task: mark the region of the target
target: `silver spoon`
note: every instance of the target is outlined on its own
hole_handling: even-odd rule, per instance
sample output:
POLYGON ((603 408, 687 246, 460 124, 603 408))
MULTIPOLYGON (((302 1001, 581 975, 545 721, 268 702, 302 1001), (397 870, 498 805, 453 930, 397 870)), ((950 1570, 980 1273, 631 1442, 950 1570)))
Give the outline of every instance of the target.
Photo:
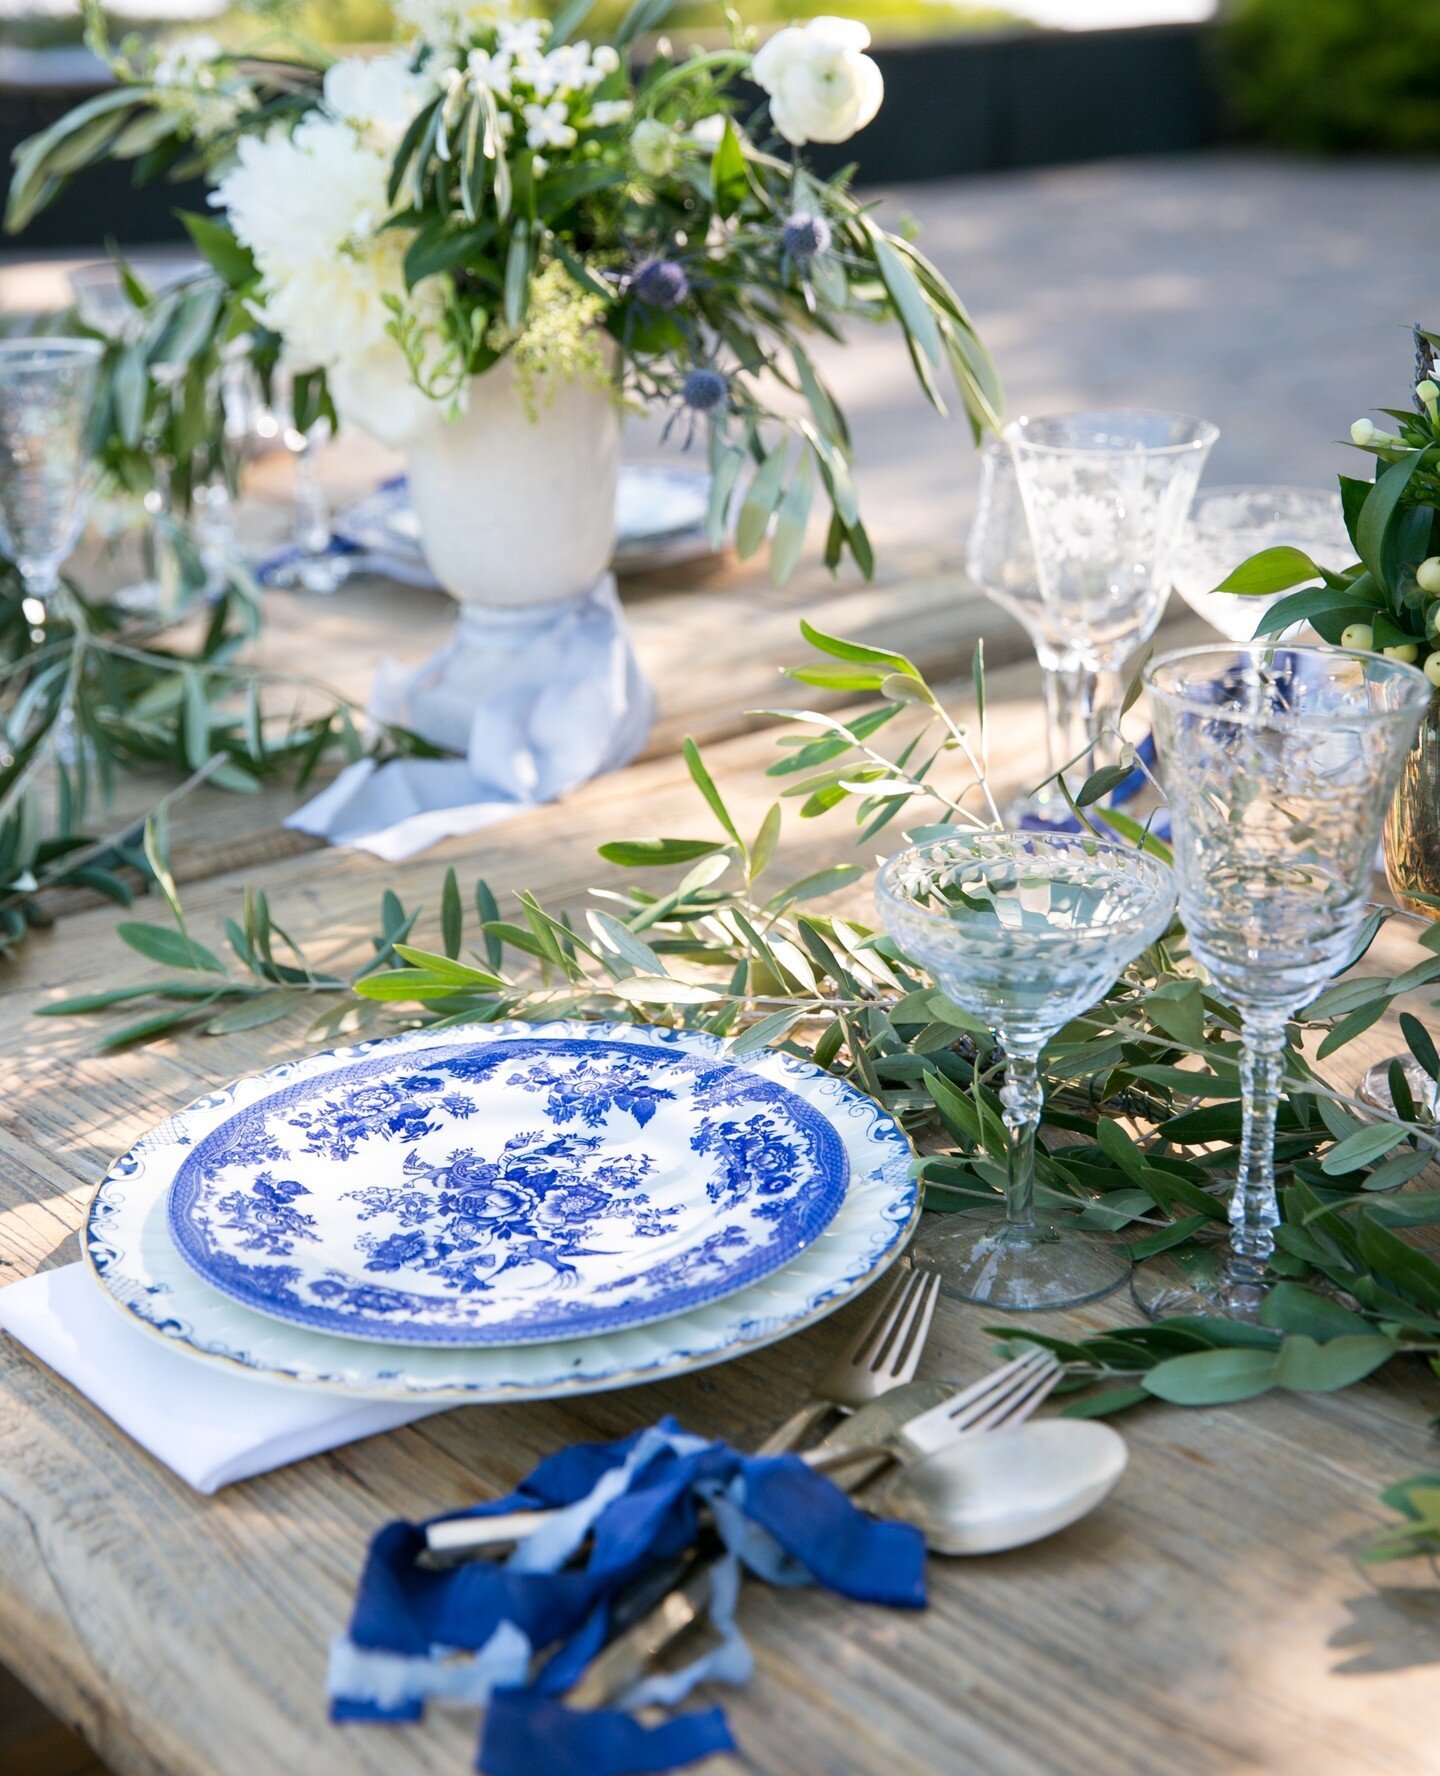
POLYGON ((1093 1420, 1050 1419, 965 1438, 940 1451, 884 1476, 865 1496, 865 1505, 879 1514, 909 1522, 921 1530, 930 1550, 947 1555, 977 1555, 1015 1548, 1056 1533, 1093 1510, 1117 1484, 1129 1459, 1125 1442, 1112 1427, 1093 1420))

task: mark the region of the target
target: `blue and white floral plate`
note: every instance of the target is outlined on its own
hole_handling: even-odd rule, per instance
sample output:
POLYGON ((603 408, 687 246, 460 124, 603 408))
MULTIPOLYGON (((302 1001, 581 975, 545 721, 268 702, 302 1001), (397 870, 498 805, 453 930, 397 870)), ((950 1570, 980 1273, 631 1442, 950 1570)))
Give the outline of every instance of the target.
MULTIPOLYGON (((834 1077, 775 1051, 745 1061, 744 1068, 792 1093, 833 1128, 844 1150, 849 1176, 844 1198, 826 1227, 787 1263, 732 1293, 653 1322, 587 1336, 519 1346, 405 1348, 311 1330, 255 1312, 207 1285, 180 1255, 169 1232, 168 1195, 182 1165, 206 1137, 241 1111, 284 1088, 335 1073, 338 1062, 403 1058, 417 1073, 428 1070, 434 1051, 455 1048, 457 1031, 423 1031, 282 1065, 192 1104, 149 1134, 113 1166, 91 1202, 85 1255, 103 1287, 136 1322, 202 1358, 274 1380, 370 1397, 426 1398, 441 1403, 545 1398, 614 1388, 685 1373, 769 1344, 829 1314, 867 1286, 902 1251, 919 1211, 908 1143, 896 1124, 872 1101, 834 1077)), ((723 1043, 699 1034, 574 1024, 539 1026, 483 1026, 498 1038, 532 1037, 541 1031, 574 1039, 594 1032, 643 1045, 658 1043, 711 1064, 726 1059, 723 1043)))
POLYGON ((830 1223, 847 1190, 849 1162, 835 1125, 787 1086, 753 1068, 676 1045, 670 1033, 624 1026, 479 1026, 424 1049, 383 1050, 280 1085, 199 1138, 180 1163, 169 1198, 170 1231, 181 1254, 209 1285, 253 1310, 325 1333, 405 1344, 514 1345, 606 1332, 661 1319, 733 1293, 786 1264, 830 1223))

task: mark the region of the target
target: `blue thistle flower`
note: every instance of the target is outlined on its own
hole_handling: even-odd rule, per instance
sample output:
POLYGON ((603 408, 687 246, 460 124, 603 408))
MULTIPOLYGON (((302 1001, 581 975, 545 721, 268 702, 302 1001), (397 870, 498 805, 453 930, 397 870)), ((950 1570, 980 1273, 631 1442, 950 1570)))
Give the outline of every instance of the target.
POLYGON ((683 380, 680 395, 683 405, 697 413, 710 413, 720 407, 728 397, 729 388, 727 378, 715 368, 702 366, 690 370, 683 380))
POLYGON ((804 263, 826 253, 831 246, 833 237, 830 225, 823 216, 812 212, 800 211, 791 215, 784 224, 782 238, 785 253, 794 260, 804 263))
POLYGON ((689 280, 682 266, 674 261, 661 258, 651 258, 641 263, 631 276, 630 287, 638 299, 647 306, 659 310, 671 310, 683 303, 689 295, 690 287, 689 280))

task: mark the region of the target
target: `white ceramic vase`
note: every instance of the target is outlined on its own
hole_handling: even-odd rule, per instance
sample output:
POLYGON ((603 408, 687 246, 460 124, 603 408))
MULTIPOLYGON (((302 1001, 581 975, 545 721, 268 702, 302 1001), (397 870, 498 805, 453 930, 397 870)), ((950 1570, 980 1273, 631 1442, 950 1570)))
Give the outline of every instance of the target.
POLYGON ((452 636, 436 655, 409 673, 382 672, 372 704, 374 714, 412 729, 444 750, 467 755, 477 782, 521 799, 546 799, 599 770, 610 769, 632 755, 648 728, 652 698, 633 655, 609 566, 615 543, 620 414, 613 392, 590 381, 557 380, 526 410, 510 360, 504 359, 471 383, 466 411, 453 422, 435 414, 408 441, 408 479, 424 552, 438 580, 461 606, 452 636))
POLYGON ((416 436, 409 448, 409 483, 425 554, 439 582, 460 604, 511 609, 556 603, 583 594, 606 572, 614 549, 620 418, 614 394, 589 381, 565 379, 541 391, 533 416, 524 409, 511 362, 506 357, 471 383, 467 411, 456 420, 435 419, 416 436))

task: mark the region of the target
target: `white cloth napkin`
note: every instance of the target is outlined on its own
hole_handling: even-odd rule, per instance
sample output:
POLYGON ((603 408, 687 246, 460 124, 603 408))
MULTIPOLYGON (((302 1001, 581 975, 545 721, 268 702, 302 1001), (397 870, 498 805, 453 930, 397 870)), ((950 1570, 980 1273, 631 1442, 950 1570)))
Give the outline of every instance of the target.
POLYGON ((0 1289, 0 1326, 90 1399, 111 1420, 199 1493, 210 1494, 226 1485, 431 1415, 444 1407, 405 1402, 349 1400, 229 1373, 197 1360, 126 1321, 82 1263, 76 1263, 32 1276, 0 1289))
POLYGON ((626 763, 645 741, 653 711, 653 697, 633 654, 612 575, 606 573, 585 595, 553 605, 505 611, 463 606, 454 637, 418 670, 382 663, 371 699, 371 715, 412 729, 439 744, 467 752, 463 759, 359 761, 285 821, 287 826, 397 862, 447 838, 486 827, 530 805, 552 801, 584 781, 626 763))

